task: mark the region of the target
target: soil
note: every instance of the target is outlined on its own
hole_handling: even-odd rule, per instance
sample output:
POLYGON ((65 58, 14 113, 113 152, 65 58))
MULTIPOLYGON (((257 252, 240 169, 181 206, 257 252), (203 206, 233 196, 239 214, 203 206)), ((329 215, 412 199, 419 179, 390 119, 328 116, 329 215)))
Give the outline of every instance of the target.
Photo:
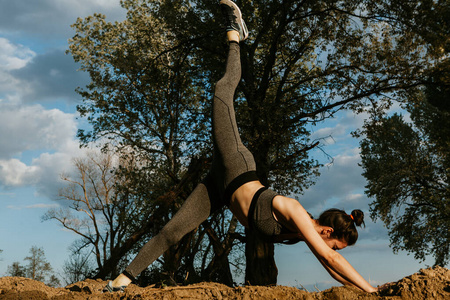
POLYGON ((0 278, 0 300, 82 300, 113 299, 127 300, 158 299, 162 300, 183 299, 227 299, 231 300, 274 299, 301 299, 316 300, 366 299, 450 299, 450 270, 440 267, 422 269, 422 270, 397 282, 393 283, 384 291, 372 294, 363 292, 351 287, 333 287, 321 292, 307 292, 294 287, 278 286, 267 287, 263 286, 251 286, 229 287, 221 284, 208 282, 193 285, 161 288, 147 287, 143 288, 131 284, 124 292, 116 293, 101 293, 107 282, 100 280, 87 280, 73 284, 63 288, 52 288, 41 282, 19 277, 6 277, 0 278))

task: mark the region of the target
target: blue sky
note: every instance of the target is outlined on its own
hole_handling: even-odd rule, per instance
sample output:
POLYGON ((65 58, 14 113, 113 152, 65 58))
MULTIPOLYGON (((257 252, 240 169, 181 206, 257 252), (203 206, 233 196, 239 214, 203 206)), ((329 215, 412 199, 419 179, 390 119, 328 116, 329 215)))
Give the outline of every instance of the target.
MULTIPOLYGON (((76 106, 81 99, 74 91, 76 87, 85 85, 88 81, 87 75, 76 71, 78 67, 69 55, 63 54, 68 47, 67 40, 75 34, 70 27, 78 17, 84 17, 97 12, 105 14, 109 20, 122 20, 126 14, 117 0, 0 0, 0 98, 0 249, 4 250, 0 255, 0 276, 4 276, 8 265, 16 261, 23 262, 32 246, 42 247, 48 260, 58 273, 69 254, 68 247, 77 237, 51 221, 42 222, 41 217, 49 209, 61 205, 55 199, 61 184, 58 175, 71 170, 71 158, 83 155, 75 136, 77 129, 84 125, 84 120, 77 119, 76 106)), ((335 207, 345 209, 349 214, 353 208, 360 208, 368 214, 368 203, 372 202, 364 194, 365 181, 361 174, 358 141, 350 137, 350 131, 362 125, 364 116, 345 111, 315 129, 313 138, 332 136, 324 141, 325 149, 334 159, 334 163, 321 168, 322 174, 315 185, 297 198, 315 217, 326 208, 335 207)), ((387 233, 381 222, 373 223, 366 217, 366 228, 360 230, 360 239, 356 245, 340 251, 360 273, 374 285, 397 280, 433 263, 432 258, 421 264, 405 253, 394 254, 390 248, 387 233)), ((326 272, 305 245, 299 244, 292 246, 276 246, 276 256, 279 272, 279 284, 310 287, 316 285, 321 289, 338 284, 326 272)), ((322 152, 316 151, 313 155, 325 164, 328 160, 322 152)))

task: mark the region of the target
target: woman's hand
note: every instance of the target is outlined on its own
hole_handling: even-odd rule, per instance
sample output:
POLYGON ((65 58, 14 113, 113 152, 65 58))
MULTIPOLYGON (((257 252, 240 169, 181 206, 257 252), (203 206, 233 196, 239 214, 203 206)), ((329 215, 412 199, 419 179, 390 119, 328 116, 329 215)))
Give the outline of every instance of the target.
POLYGON ((393 283, 394 282, 390 282, 386 283, 382 285, 377 287, 377 291, 380 291, 378 292, 388 289, 393 283))

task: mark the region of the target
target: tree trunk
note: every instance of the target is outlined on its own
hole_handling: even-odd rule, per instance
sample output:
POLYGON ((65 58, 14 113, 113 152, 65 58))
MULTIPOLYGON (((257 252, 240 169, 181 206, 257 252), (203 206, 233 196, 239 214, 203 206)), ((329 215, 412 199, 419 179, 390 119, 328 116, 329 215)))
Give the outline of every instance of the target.
POLYGON ((246 229, 246 239, 247 241, 245 250, 246 256, 246 268, 245 283, 252 285, 276 285, 278 272, 274 258, 274 244, 263 240, 257 232, 250 229, 246 229))
POLYGON ((202 224, 204 227, 214 251, 214 256, 206 268, 202 272, 202 278, 206 280, 218 282, 230 286, 234 286, 234 283, 229 260, 229 255, 233 247, 233 243, 236 238, 235 233, 238 222, 237 218, 233 217, 230 221, 229 227, 228 227, 225 239, 222 241, 218 235, 218 231, 215 231, 208 221, 202 224))

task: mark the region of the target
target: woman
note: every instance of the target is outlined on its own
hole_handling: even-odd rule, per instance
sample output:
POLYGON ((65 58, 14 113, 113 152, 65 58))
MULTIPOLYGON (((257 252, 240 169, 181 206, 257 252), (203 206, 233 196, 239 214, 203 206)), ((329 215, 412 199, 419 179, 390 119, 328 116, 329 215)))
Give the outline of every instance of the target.
POLYGON ((242 143, 237 128, 233 104, 235 90, 240 80, 241 71, 239 42, 247 38, 248 32, 238 7, 230 0, 221 0, 220 5, 226 17, 229 48, 225 75, 216 85, 214 94, 212 124, 214 151, 213 161, 209 174, 203 182, 197 186, 179 210, 158 235, 145 244, 131 264, 113 281, 109 282, 104 291, 121 291, 138 275, 171 246, 179 241, 183 236, 196 228, 216 210, 226 204, 243 226, 253 228, 274 242, 291 241, 304 241, 333 278, 346 285, 352 285, 368 292, 377 291, 336 251, 356 242, 357 236, 356 225, 360 226, 363 221, 363 213, 357 209, 349 215, 339 210, 330 210, 323 213, 318 220, 313 220, 299 202, 293 199, 279 195, 261 184, 255 173, 256 167, 253 156, 242 143))

